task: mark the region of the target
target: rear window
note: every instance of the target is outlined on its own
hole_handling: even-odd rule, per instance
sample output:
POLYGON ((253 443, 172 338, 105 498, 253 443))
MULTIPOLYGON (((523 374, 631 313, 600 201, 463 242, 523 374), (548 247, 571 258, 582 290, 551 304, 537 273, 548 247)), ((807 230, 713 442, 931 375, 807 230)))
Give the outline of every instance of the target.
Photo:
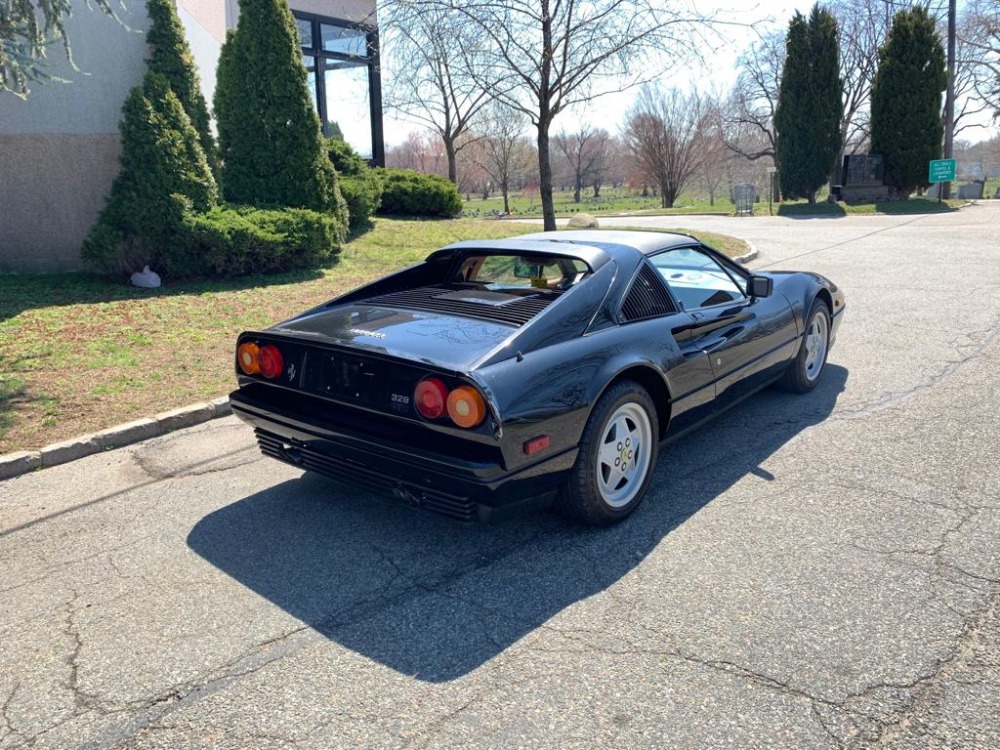
POLYGON ((545 289, 563 291, 582 281, 590 272, 589 265, 577 259, 540 255, 505 255, 483 254, 462 256, 451 282, 456 283, 473 283, 491 290, 520 289, 545 289))

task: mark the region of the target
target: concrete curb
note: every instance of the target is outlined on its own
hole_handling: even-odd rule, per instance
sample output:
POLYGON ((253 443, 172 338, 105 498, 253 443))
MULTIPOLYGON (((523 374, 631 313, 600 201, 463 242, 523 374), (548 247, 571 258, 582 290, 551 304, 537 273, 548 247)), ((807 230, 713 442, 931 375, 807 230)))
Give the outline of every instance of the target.
POLYGON ((749 249, 748 252, 740 256, 732 258, 733 261, 743 264, 754 260, 759 256, 759 252, 753 244, 747 240, 743 240, 749 249))
POLYGON ((151 418, 143 418, 94 433, 51 444, 37 451, 23 451, 0 455, 0 480, 11 478, 39 469, 58 465, 104 451, 126 446, 230 414, 231 410, 228 397, 223 396, 208 402, 201 402, 161 413, 151 418))

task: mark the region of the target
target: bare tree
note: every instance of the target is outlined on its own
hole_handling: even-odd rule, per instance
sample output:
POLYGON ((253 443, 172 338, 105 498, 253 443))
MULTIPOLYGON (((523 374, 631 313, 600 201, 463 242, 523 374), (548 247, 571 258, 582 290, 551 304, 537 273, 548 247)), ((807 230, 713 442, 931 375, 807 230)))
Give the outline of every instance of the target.
POLYGON ((574 203, 580 203, 583 188, 588 185, 595 186, 595 197, 599 196, 600 187, 610 163, 612 138, 606 130, 597 129, 585 124, 579 131, 570 134, 563 129, 552 138, 558 152, 565 160, 573 187, 574 203))
POLYGON ((509 194, 513 182, 521 178, 529 168, 531 152, 523 137, 525 118, 517 111, 498 103, 493 103, 488 109, 484 124, 488 133, 479 142, 479 147, 473 157, 501 192, 504 202, 504 212, 510 214, 509 194))
POLYGON ((738 64, 741 70, 733 90, 724 122, 726 127, 726 143, 731 150, 747 159, 774 158, 776 141, 773 119, 777 104, 778 91, 785 55, 785 31, 775 31, 762 35, 739 59, 738 64))
POLYGON ((697 184, 708 194, 710 205, 714 206, 717 195, 726 182, 729 171, 729 162, 734 158, 740 158, 728 147, 725 139, 724 116, 722 105, 715 95, 705 100, 705 114, 703 118, 703 128, 701 142, 701 155, 699 168, 695 176, 697 184))
POLYGON ((704 133, 709 125, 705 105, 696 91, 686 95, 675 88, 665 91, 658 87, 647 85, 642 90, 626 116, 623 132, 623 139, 633 155, 643 166, 650 180, 659 187, 662 206, 670 209, 688 182, 700 169, 703 156, 704 133))
POLYGON ((430 174, 444 175, 447 163, 447 158, 439 139, 432 133, 428 131, 415 131, 409 133, 402 145, 386 150, 386 165, 390 167, 407 169, 430 174))
POLYGON ((386 4, 381 24, 386 59, 391 60, 392 67, 386 99, 387 108, 396 110, 405 118, 430 129, 441 138, 448 160, 448 178, 458 185, 457 154, 470 140, 467 135, 476 115, 490 100, 487 88, 470 76, 466 66, 471 65, 489 70, 477 60, 482 51, 475 43, 475 38, 466 33, 468 22, 465 16, 441 5, 399 2, 386 4))
POLYGON ((475 81, 502 102, 524 113, 535 128, 538 153, 539 183, 545 230, 556 229, 552 189, 550 130, 554 118, 569 107, 613 90, 619 91, 655 78, 670 62, 662 52, 684 50, 694 54, 693 36, 705 30, 713 18, 652 0, 438 0, 409 0, 410 4, 443 6, 464 15, 470 24, 469 37, 485 42, 485 51, 464 65, 475 81))
POLYGON ((885 41, 895 11, 888 0, 877 2, 870 0, 832 0, 824 7, 831 12, 837 21, 839 32, 840 66, 844 89, 843 96, 844 108, 840 128, 842 144, 833 175, 834 180, 838 179, 844 154, 859 149, 870 140, 870 97, 872 84, 878 65, 878 51, 885 41))
MULTIPOLYGON (((965 91, 967 99, 976 100, 981 105, 978 110, 971 104, 975 114, 991 108, 994 112, 994 118, 1000 118, 1000 2, 996 0, 970 0, 966 5, 958 25, 957 70, 956 91, 965 91)), ((963 119, 968 105, 956 112, 956 124, 963 119)), ((956 135, 964 126, 955 130, 956 135)))

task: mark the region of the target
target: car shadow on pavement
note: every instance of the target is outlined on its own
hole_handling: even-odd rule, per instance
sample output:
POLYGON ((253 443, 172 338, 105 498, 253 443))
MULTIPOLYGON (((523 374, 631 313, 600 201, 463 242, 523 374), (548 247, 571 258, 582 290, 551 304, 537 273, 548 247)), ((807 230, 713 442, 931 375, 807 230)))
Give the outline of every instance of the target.
MULTIPOLYGON (((215 511, 198 522, 188 536, 188 546, 211 564, 337 644, 400 673, 430 682, 444 682, 464 676, 517 643, 530 647, 530 635, 556 615, 601 592, 634 570, 670 533, 746 476, 775 478, 760 465, 799 434, 829 417, 847 381, 847 369, 830 364, 819 387, 803 397, 767 390, 675 444, 663 448, 649 495, 631 519, 613 528, 597 530, 573 526, 546 512, 497 525, 462 525, 408 509, 389 498, 352 489, 310 474, 287 481, 215 511)), ((738 513, 752 512, 744 503, 738 513)), ((600 631, 599 621, 588 626, 600 631)))

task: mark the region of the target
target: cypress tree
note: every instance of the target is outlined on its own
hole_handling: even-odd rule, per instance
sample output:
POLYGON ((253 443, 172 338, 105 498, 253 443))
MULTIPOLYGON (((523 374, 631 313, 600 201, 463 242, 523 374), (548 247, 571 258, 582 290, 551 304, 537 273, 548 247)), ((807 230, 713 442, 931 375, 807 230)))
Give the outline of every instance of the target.
POLYGON ((895 15, 886 43, 880 48, 878 68, 873 82, 871 100, 871 152, 883 156, 885 181, 893 190, 896 196, 905 199, 915 188, 928 186, 928 161, 942 157, 943 124, 941 115, 942 93, 946 86, 947 76, 944 50, 933 21, 924 8, 916 7, 895 15))
POLYGON ((241 0, 237 29, 230 32, 220 54, 215 101, 224 189, 227 200, 240 203, 302 207, 335 213, 346 228, 346 208, 337 186, 336 175, 323 147, 319 121, 308 90, 297 30, 286 0, 241 0))
POLYGON ((208 108, 201 90, 196 65, 174 5, 173 0, 146 0, 146 10, 151 22, 147 35, 147 42, 150 48, 150 56, 147 61, 149 71, 164 76, 196 129, 201 147, 213 172, 217 172, 217 158, 215 142, 210 129, 208 108))
POLYGON ((814 203, 816 190, 825 183, 834 168, 842 141, 840 127, 843 110, 843 82, 839 73, 838 27, 833 16, 817 4, 813 8, 807 21, 799 12, 791 19, 786 44, 786 57, 780 84, 774 121, 776 134, 776 154, 781 192, 788 198, 804 197, 814 203))

